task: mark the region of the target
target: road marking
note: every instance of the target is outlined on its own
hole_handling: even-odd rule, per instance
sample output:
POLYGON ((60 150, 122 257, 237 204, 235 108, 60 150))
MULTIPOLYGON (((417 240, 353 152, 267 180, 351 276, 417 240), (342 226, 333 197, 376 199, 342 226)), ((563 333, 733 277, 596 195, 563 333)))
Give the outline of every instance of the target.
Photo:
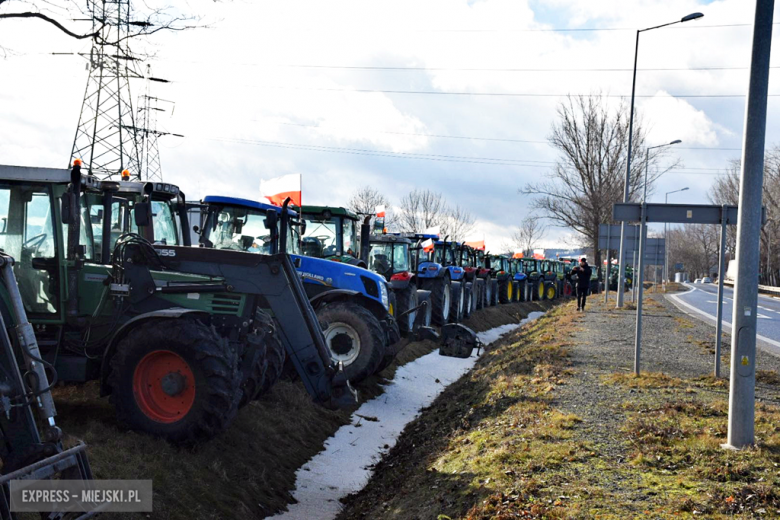
MULTIPOLYGON (((667 295, 667 298, 675 300, 676 302, 709 319, 717 326, 717 318, 697 308, 681 299, 680 297, 695 291, 698 290, 693 286, 690 291, 679 295, 675 294, 667 295)), ((761 335, 756 334, 757 338, 766 343, 780 349, 780 342, 773 340, 761 335)), ((728 328, 730 332, 732 328, 731 323, 724 319, 722 321, 724 329, 728 328)), ((774 352, 774 354, 778 354, 778 352, 774 352)))

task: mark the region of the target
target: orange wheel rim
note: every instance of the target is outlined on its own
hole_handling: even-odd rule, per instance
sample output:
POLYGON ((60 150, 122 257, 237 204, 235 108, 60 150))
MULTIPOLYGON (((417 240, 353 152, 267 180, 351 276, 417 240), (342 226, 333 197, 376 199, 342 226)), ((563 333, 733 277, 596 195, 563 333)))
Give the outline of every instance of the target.
POLYGON ((195 399, 195 387, 194 376, 188 363, 176 353, 169 351, 159 350, 148 353, 138 364, 133 375, 133 393, 140 410, 149 418, 154 421, 168 424, 176 422, 184 418, 193 406, 195 399))

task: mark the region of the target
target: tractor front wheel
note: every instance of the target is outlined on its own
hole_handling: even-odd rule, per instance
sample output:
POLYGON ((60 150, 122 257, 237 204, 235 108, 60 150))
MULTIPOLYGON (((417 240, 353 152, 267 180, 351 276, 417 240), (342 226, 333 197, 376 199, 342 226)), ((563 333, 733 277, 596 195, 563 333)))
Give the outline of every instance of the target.
POLYGON ((434 324, 441 326, 447 324, 450 312, 451 301, 452 299, 450 278, 446 276, 445 277, 434 279, 431 285, 431 298, 433 310, 433 314, 432 319, 434 324))
POLYGON ((472 311, 475 312, 483 308, 484 280, 475 278, 472 288, 472 311))
POLYGON ((258 309, 255 316, 255 322, 256 334, 262 336, 265 341, 265 349, 266 367, 263 379, 261 384, 257 385, 258 390, 251 399, 256 399, 265 393, 278 381, 282 374, 284 368, 286 357, 286 352, 282 343, 275 324, 270 315, 265 312, 258 309))
POLYGON ((375 373, 381 362, 385 351, 385 343, 383 330, 377 318, 366 308, 356 303, 344 301, 327 304, 317 311, 318 319, 324 328, 323 333, 332 358, 337 362, 342 363, 346 379, 352 382, 358 382, 375 373))
POLYGON ((545 294, 545 299, 549 300, 553 300, 556 298, 557 292, 555 284, 551 283, 548 283, 546 287, 545 294))
POLYGON ((497 306, 499 301, 498 279, 491 279, 490 284, 492 288, 492 295, 490 303, 491 306, 497 306))
POLYGON ((486 278, 484 283, 485 285, 485 289, 483 307, 486 308, 492 305, 493 295, 493 288, 492 281, 490 278, 486 278))
POLYGON ((110 362, 111 371, 108 380, 119 423, 130 429, 143 431, 177 443, 188 443, 210 439, 225 429, 236 415, 242 393, 238 353, 214 329, 196 320, 183 318, 172 320, 150 320, 137 325, 118 343, 116 352, 110 362))
POLYGON ((498 290, 499 302, 504 305, 513 301, 513 283, 510 279, 507 279, 499 281, 498 290))

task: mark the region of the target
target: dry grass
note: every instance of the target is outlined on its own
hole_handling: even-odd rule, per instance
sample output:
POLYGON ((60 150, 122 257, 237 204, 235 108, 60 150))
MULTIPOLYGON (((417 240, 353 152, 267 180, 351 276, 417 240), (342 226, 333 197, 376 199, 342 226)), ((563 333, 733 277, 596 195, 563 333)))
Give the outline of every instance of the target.
MULTIPOLYGON (((351 410, 331 411, 313 403, 301 384, 282 381, 276 384, 266 396, 242 409, 229 429, 214 440, 192 449, 177 448, 159 439, 120 429, 114 418, 114 411, 108 400, 99 397, 96 383, 55 388, 54 394, 59 414, 59 424, 71 437, 83 439, 89 445, 89 457, 96 478, 125 479, 153 479, 155 493, 154 518, 179 519, 260 518, 282 510, 293 501, 290 492, 294 487, 296 470, 323 448, 324 441, 349 420, 351 410)), ((362 401, 382 393, 381 383, 393 377, 396 368, 438 348, 433 342, 426 341, 407 344, 392 364, 380 374, 356 385, 362 401)), ((532 311, 551 306, 545 302, 510 304, 477 312, 468 322, 479 330, 518 321, 532 311)), ((136 518, 132 515, 114 515, 118 518, 136 518)))
POLYGON ((683 385, 683 381, 679 378, 671 377, 662 373, 654 372, 640 372, 639 377, 633 373, 616 373, 605 376, 601 379, 603 384, 614 385, 619 385, 626 388, 637 389, 653 389, 679 387, 683 385))

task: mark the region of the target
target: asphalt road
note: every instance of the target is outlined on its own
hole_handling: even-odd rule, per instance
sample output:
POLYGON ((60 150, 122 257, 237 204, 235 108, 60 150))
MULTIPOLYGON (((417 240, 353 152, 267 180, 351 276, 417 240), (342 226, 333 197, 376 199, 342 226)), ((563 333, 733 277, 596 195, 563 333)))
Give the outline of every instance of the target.
MULTIPOLYGON (((709 322, 714 325, 717 311, 717 284, 692 284, 684 284, 691 290, 687 292, 669 295, 669 299, 685 311, 709 322)), ((757 322, 758 346, 780 357, 780 299, 759 295, 757 322)), ((723 311, 723 330, 730 332, 733 309, 733 289, 726 286, 724 290, 723 311)))

